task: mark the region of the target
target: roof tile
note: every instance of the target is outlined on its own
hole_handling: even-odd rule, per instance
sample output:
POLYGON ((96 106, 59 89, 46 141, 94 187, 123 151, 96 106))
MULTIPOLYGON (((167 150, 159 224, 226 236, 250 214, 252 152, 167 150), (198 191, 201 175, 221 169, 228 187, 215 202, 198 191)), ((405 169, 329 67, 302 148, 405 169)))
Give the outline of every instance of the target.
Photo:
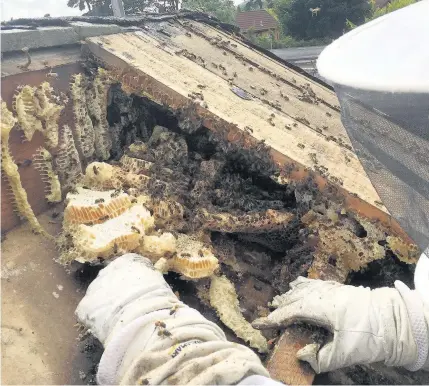
POLYGON ((246 31, 250 29, 257 31, 272 29, 278 28, 279 26, 277 20, 264 9, 257 10, 242 12, 238 12, 236 18, 236 23, 242 31, 246 31))

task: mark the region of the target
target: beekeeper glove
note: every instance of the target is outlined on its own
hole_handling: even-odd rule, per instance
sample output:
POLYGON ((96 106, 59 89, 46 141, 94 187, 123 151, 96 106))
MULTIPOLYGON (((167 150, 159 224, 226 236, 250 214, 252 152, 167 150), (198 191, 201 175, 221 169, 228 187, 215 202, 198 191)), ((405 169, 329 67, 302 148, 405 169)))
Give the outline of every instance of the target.
POLYGON ((419 295, 400 282, 395 283, 396 289, 386 288, 371 290, 367 288, 344 285, 331 281, 312 280, 300 277, 290 284, 291 290, 280 296, 275 297, 272 303, 278 308, 267 317, 255 320, 253 326, 260 329, 285 327, 292 324, 302 322, 322 327, 333 333, 333 339, 321 347, 315 343, 306 346, 297 353, 298 358, 308 362, 317 373, 325 372, 353 365, 384 361, 387 366, 403 366, 411 370, 429 367, 428 352, 428 340, 429 310, 425 308, 419 295))
POLYGON ((105 347, 99 366, 97 379, 100 384, 228 384, 237 383, 247 376, 256 375, 268 376, 257 355, 246 347, 227 341, 223 331, 213 323, 207 320, 198 312, 179 301, 163 278, 162 274, 156 271, 149 260, 137 254, 127 254, 110 263, 107 267, 103 269, 89 287, 85 296, 77 307, 76 314, 80 322, 89 328, 105 347))

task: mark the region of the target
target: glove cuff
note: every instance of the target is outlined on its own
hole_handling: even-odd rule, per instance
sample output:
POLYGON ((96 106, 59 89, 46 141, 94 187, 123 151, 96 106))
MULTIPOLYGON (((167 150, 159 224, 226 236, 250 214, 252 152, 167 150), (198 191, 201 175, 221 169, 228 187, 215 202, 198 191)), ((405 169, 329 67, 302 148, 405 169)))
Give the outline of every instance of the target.
POLYGON ((423 310, 424 305, 420 297, 416 291, 411 291, 405 284, 400 281, 396 281, 395 286, 402 298, 406 306, 413 336, 417 347, 417 358, 415 362, 409 365, 403 366, 410 371, 416 371, 422 369, 428 359, 429 345, 429 333, 423 310))

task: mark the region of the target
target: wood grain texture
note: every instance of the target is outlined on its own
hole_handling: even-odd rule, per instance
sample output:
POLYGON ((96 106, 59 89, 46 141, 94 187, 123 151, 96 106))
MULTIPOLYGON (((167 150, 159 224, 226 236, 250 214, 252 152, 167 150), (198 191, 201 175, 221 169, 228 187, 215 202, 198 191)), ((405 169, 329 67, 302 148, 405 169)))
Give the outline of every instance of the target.
POLYGON ((311 332, 300 327, 290 325, 279 339, 266 364, 267 369, 273 379, 283 382, 286 385, 311 385, 314 379, 315 374, 309 364, 299 361, 296 357, 296 353, 307 344, 312 343, 311 336, 311 332))

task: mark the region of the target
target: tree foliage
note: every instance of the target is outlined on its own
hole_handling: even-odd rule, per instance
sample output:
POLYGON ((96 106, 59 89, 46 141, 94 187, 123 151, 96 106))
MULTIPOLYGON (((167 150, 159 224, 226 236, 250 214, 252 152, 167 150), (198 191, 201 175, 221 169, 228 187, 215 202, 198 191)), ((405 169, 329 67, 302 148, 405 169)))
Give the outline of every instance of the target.
POLYGON ((404 7, 412 4, 416 2, 416 0, 391 0, 385 7, 377 9, 375 5, 375 1, 374 0, 370 0, 370 3, 372 8, 371 17, 367 18, 366 21, 369 21, 384 15, 388 13, 392 12, 404 7))
POLYGON ((221 21, 227 23, 234 24, 235 22, 236 9, 233 1, 229 0, 183 0, 182 5, 183 9, 195 10, 208 13, 216 17, 221 21))
MULTIPOLYGON (((179 5, 179 0, 123 0, 124 8, 126 14, 129 15, 141 13, 141 12, 150 7, 159 9, 161 12, 166 11, 177 10, 179 5)), ((74 8, 78 8, 82 11, 86 10, 92 13, 96 13, 102 15, 112 15, 111 6, 111 0, 68 0, 67 6, 74 8)))
POLYGON ((288 29, 289 21, 289 14, 290 16, 289 10, 292 0, 274 0, 272 5, 272 9, 275 13, 277 15, 277 19, 282 27, 282 31, 284 35, 287 35, 289 31, 288 29))
POLYGON ((301 39, 324 38, 324 37, 337 38, 345 31, 345 25, 347 20, 356 25, 362 24, 371 12, 371 7, 367 0, 292 0, 287 11, 287 31, 294 37, 301 39))
POLYGON ((262 9, 264 6, 263 0, 248 0, 244 5, 244 10, 247 11, 259 9, 262 9))

